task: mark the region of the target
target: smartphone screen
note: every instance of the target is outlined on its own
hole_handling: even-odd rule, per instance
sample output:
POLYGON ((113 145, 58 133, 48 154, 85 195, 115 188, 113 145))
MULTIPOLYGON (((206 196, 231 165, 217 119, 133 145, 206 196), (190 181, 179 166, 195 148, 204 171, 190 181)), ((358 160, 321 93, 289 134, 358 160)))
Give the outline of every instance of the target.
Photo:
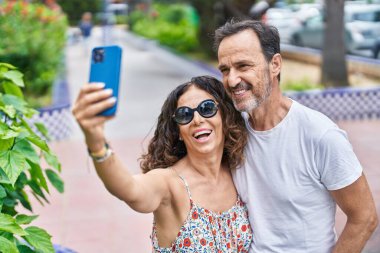
MULTIPOLYGON (((91 62, 89 82, 100 82, 105 83, 104 89, 112 89, 114 97, 118 98, 119 89, 120 73, 121 65, 122 49, 118 46, 105 46, 103 47, 97 47, 92 50, 91 58, 91 62)), ((100 115, 107 116, 111 116, 116 114, 117 106, 118 103, 117 100, 114 106, 100 113, 100 115)))

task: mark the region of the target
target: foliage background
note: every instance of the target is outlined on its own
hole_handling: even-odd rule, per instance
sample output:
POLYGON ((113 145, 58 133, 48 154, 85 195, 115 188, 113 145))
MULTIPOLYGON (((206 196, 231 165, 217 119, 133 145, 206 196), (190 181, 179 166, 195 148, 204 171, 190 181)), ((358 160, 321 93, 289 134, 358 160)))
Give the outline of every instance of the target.
POLYGON ((194 50, 198 47, 198 42, 197 35, 198 37, 199 18, 195 10, 191 6, 183 4, 154 4, 147 14, 142 10, 137 10, 132 13, 130 17, 131 31, 148 38, 158 40, 160 44, 168 46, 180 52, 186 52, 194 50))
POLYGON ((63 57, 66 40, 66 33, 67 23, 65 15, 56 11, 51 10, 40 4, 33 4, 21 1, 15 2, 5 2, 0 5, 0 61, 10 63, 16 66, 25 74, 26 80, 26 85, 25 92, 29 101, 34 101, 33 106, 42 106, 40 96, 49 95, 54 81, 59 73, 63 68, 63 57))
MULTIPOLYGON (((57 158, 52 152, 44 139, 33 131, 27 121, 37 112, 25 102, 21 88, 24 87, 23 76, 16 68, 11 65, 0 62, 0 144, 0 252, 9 253, 29 253, 33 252, 54 253, 51 237, 44 229, 28 225, 39 216, 35 215, 26 215, 18 212, 17 206, 21 204, 25 209, 33 211, 29 196, 33 195, 41 204, 48 201, 46 196, 49 192, 48 180, 59 192, 63 192, 65 186, 57 173, 61 171, 61 166, 57 158)), ((36 128, 48 139, 46 127, 40 123, 35 123, 36 128)))

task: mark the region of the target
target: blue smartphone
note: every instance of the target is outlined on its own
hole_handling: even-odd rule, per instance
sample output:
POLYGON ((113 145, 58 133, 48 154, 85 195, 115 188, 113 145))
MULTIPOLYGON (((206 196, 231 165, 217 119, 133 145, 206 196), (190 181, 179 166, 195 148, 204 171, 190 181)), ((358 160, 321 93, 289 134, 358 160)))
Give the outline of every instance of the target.
MULTIPOLYGON (((112 46, 95 47, 92 51, 91 58, 91 62, 89 82, 100 82, 105 83, 104 89, 112 89, 114 97, 118 98, 119 88, 120 74, 122 54, 122 49, 118 46, 114 45, 112 46)), ((112 116, 116 114, 117 106, 118 102, 117 100, 114 106, 100 113, 99 115, 108 116, 112 116)))

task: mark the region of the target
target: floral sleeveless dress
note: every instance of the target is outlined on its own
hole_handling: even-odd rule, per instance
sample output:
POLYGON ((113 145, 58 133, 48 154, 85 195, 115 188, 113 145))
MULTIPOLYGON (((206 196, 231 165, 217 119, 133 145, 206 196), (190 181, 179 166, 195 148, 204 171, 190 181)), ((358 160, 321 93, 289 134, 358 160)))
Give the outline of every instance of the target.
POLYGON ((163 248, 159 247, 155 223, 153 223, 152 239, 153 253, 168 253, 172 252, 181 253, 225 253, 248 252, 253 238, 251 228, 249 224, 247 206, 240 200, 239 195, 236 204, 227 211, 217 213, 203 208, 194 203, 186 180, 180 176, 184 183, 190 199, 191 209, 175 240, 172 244, 170 248, 163 248))

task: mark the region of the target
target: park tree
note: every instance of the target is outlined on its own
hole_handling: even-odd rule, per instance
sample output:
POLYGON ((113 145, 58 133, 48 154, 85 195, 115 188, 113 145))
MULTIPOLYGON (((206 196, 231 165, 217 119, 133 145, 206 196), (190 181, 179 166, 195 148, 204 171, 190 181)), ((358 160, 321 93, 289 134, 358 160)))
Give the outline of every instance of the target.
POLYGON ((347 64, 345 59, 346 49, 344 37, 345 37, 344 18, 344 0, 330 0, 325 2, 325 26, 323 47, 322 54, 322 71, 321 82, 327 87, 349 86, 347 64))
POLYGON ((213 35, 216 29, 222 25, 228 20, 232 18, 232 17, 240 19, 249 19, 249 10, 252 5, 256 1, 248 0, 210 0, 206 1, 202 0, 190 0, 190 2, 194 7, 197 11, 200 17, 200 29, 199 40, 203 50, 210 56, 215 57, 215 53, 212 48, 213 42, 213 35))

